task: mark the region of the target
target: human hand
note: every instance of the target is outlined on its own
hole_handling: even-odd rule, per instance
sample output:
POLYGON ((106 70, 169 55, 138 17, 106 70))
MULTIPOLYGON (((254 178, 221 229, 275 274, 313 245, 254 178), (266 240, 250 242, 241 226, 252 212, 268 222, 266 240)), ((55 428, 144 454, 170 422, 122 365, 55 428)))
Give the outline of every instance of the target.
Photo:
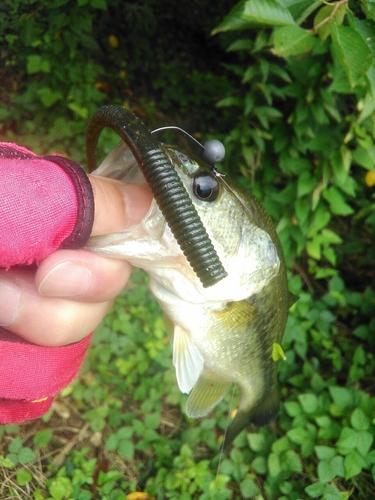
MULTIPOLYGON (((78 342, 94 330, 105 316, 117 295, 125 285, 131 273, 131 265, 126 261, 106 258, 82 249, 80 250, 58 250, 44 260, 38 268, 13 268, 8 271, 0 270, 0 325, 30 342, 46 346, 58 346, 78 342)), ((94 191, 95 209, 95 217, 92 235, 98 235, 121 231, 139 222, 147 212, 153 195, 146 187, 127 184, 99 177, 89 176, 94 191)))

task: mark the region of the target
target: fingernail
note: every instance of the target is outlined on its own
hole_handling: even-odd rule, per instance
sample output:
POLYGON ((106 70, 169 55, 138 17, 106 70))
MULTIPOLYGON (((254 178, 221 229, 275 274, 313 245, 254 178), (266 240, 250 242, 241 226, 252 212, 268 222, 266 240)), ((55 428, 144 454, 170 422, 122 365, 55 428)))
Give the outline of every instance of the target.
POLYGON ((21 290, 19 286, 12 282, 0 279, 0 326, 6 327, 12 324, 14 320, 20 305, 21 299, 21 290))
POLYGON ((91 284, 91 271, 86 265, 69 262, 63 262, 51 270, 44 278, 40 284, 38 290, 41 295, 45 296, 67 298, 75 298, 87 292, 91 284))

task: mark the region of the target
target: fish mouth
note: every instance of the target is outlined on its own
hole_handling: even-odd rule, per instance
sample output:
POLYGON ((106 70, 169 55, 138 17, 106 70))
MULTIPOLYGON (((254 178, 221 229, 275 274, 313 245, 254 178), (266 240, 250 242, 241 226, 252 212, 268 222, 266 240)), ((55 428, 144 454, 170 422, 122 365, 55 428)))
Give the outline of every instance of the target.
POLYGON ((137 184, 146 186, 147 183, 132 152, 124 142, 120 141, 118 145, 108 154, 99 167, 92 171, 90 175, 105 177, 133 184, 137 184))

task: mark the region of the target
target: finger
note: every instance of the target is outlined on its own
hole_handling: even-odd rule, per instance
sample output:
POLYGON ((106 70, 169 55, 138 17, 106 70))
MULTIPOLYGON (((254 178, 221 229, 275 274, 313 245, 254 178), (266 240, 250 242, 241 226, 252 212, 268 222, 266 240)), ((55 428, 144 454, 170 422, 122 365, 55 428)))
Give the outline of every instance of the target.
POLYGON ((112 304, 111 300, 99 303, 81 303, 64 299, 47 297, 42 297, 38 292, 34 284, 34 271, 27 269, 22 270, 0 271, 0 324, 12 332, 28 341, 41 345, 50 346, 65 345, 79 341, 93 331, 105 316, 112 304))
POLYGON ((128 184, 114 180, 90 175, 89 178, 93 188, 95 205, 95 215, 92 235, 98 235, 121 231, 135 224, 139 223, 146 214, 150 206, 152 198, 152 193, 146 186, 142 186, 135 184, 128 184))
POLYGON ((52 254, 41 263, 35 275, 35 283, 39 293, 46 297, 56 297, 70 299, 82 302, 101 302, 111 300, 124 288, 132 271, 132 266, 124 260, 106 258, 85 250, 59 250, 52 254))

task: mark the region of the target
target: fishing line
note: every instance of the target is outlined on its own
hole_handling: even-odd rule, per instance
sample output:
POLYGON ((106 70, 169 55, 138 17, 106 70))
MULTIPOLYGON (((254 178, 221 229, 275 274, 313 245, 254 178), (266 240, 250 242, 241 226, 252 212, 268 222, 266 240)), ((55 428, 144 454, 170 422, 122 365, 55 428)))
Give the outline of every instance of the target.
POLYGON ((216 472, 214 490, 211 497, 211 500, 214 500, 214 496, 216 493, 216 489, 218 478, 220 471, 222 460, 224 453, 224 445, 226 436, 229 426, 230 416, 232 412, 234 396, 235 392, 235 384, 232 384, 232 391, 231 399, 229 405, 229 410, 227 416, 223 442, 220 449, 219 456, 219 460, 216 472))

